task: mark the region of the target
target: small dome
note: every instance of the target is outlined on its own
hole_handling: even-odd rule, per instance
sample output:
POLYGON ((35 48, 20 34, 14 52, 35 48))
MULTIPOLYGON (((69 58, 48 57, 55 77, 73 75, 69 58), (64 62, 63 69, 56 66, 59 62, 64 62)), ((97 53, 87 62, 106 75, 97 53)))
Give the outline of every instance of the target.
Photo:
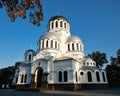
POLYGON ((27 53, 32 52, 35 56, 35 51, 32 49, 30 49, 26 51, 24 55, 29 54, 27 53))
POLYGON ((39 40, 46 39, 50 39, 59 40, 57 41, 61 40, 59 38, 55 33, 51 32, 47 32, 41 36, 39 40))
POLYGON ((65 17, 61 16, 57 15, 59 16, 55 16, 50 19, 49 22, 51 21, 58 20, 64 20, 68 22, 68 21, 65 17))
POLYGON ((82 42, 82 40, 77 36, 70 36, 69 38, 68 36, 67 42, 82 42))

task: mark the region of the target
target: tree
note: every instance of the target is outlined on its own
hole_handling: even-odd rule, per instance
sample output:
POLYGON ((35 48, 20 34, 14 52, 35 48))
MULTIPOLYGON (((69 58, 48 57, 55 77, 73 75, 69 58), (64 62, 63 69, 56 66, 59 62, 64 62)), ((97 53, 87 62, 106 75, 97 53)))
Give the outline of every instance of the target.
POLYGON ((108 77, 108 82, 111 87, 120 87, 120 49, 118 49, 116 53, 116 57, 111 56, 110 59, 111 62, 109 66, 108 64, 106 68, 107 79, 108 77))
POLYGON ((112 55, 110 58, 111 62, 111 66, 112 65, 120 66, 120 49, 118 49, 116 53, 116 57, 112 57, 112 55))
POLYGON ((117 55, 117 61, 119 67, 120 64, 120 49, 118 49, 116 53, 117 55))
POLYGON ((10 87, 13 77, 13 76, 15 72, 15 67, 14 66, 10 66, 5 68, 0 69, 0 87, 2 84, 9 85, 10 87))
POLYGON ((96 66, 99 68, 103 67, 103 64, 108 63, 108 61, 105 53, 102 53, 98 51, 94 52, 91 53, 93 54, 88 54, 88 57, 92 58, 96 63, 96 66))
POLYGON ((3 7, 6 9, 8 16, 13 23, 17 17, 22 17, 20 18, 25 19, 27 17, 27 13, 29 12, 30 22, 35 25, 40 26, 40 21, 44 20, 43 19, 43 11, 42 6, 40 0, 0 0, 0 8, 4 8, 3 7))

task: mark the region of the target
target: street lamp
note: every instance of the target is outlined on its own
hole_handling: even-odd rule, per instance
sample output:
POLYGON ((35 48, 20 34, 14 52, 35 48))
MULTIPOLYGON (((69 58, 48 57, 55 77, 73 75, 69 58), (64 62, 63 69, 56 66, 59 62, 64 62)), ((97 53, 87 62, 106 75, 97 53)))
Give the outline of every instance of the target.
POLYGON ((43 19, 43 11, 42 6, 40 0, 0 0, 0 8, 6 7, 5 8, 7 12, 8 17, 9 16, 11 21, 14 22, 17 17, 21 17, 22 19, 26 19, 27 15, 27 12, 29 12, 30 22, 35 25, 40 26, 40 21, 44 20, 43 19))

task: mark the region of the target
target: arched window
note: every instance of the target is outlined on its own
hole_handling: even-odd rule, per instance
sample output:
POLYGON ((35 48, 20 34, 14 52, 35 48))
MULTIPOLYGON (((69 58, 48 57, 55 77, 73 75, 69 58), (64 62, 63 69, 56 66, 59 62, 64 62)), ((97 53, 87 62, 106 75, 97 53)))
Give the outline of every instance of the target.
POLYGON ((42 50, 44 47, 44 41, 42 41, 42 50))
POLYGON ((68 44, 68 51, 70 51, 70 44, 68 44))
POLYGON ((53 48, 53 40, 51 40, 51 48, 53 48))
POLYGON ((72 43, 72 49, 74 52, 74 43, 72 43))
POLYGON ((31 61, 31 55, 29 55, 28 60, 31 61))
POLYGON ((66 21, 64 24, 64 28, 66 28, 66 21))
POLYGON ((100 82, 100 79, 99 72, 96 72, 97 83, 98 82, 100 82))
POLYGON ((25 74, 24 84, 25 82, 26 84, 27 78, 27 74, 25 74))
POLYGON ((55 41, 55 47, 57 50, 57 41, 55 41))
POLYGON ((82 51, 82 47, 80 43, 80 51, 82 51))
POLYGON ((76 82, 78 82, 77 74, 77 70, 75 73, 76 78, 76 82))
POLYGON ((54 25, 52 21, 52 29, 54 25))
POLYGON ((103 71, 102 73, 103 81, 106 82, 105 75, 103 71))
POLYGON ((56 21, 56 27, 58 27, 58 21, 56 21))
POLYGON ((59 76, 58 74, 59 80, 59 82, 62 82, 62 73, 63 72, 59 71, 59 76))
POLYGON ((62 21, 60 21, 60 27, 62 27, 62 21))
POLYGON ((92 82, 92 76, 91 72, 87 72, 88 80, 88 82, 92 82))
POLYGON ((64 71, 64 82, 67 82, 68 80, 68 76, 67 71, 64 71))
POLYGON ((77 50, 79 50, 79 46, 78 43, 76 44, 77 50))
POLYGON ((46 48, 48 48, 48 39, 46 42, 46 48))
POLYGON ((21 83, 23 83, 24 75, 22 75, 21 78, 21 83))

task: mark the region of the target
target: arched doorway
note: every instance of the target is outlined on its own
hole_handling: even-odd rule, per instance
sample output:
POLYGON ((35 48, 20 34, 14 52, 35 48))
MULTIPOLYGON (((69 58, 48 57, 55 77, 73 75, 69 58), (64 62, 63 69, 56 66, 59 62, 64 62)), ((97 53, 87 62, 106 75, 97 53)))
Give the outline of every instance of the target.
POLYGON ((36 87, 41 87, 43 74, 43 70, 40 66, 38 69, 37 67, 36 74, 36 87))

